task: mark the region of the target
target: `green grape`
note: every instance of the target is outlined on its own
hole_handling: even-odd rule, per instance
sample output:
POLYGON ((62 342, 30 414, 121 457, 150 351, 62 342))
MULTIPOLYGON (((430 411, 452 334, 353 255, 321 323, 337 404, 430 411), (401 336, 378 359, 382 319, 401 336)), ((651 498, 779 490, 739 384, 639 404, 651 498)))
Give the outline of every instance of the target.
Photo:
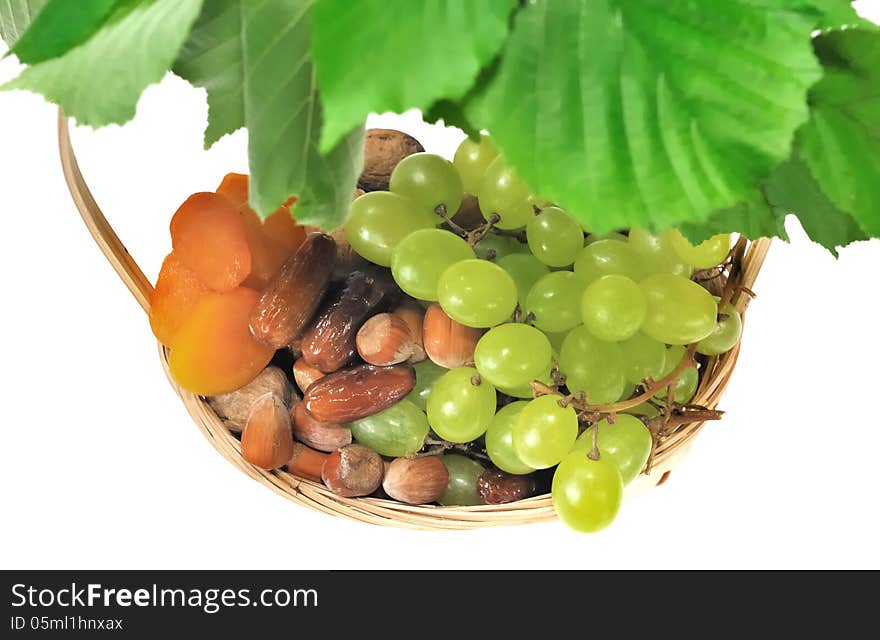
POLYGON ((510 319, 515 309, 517 302, 516 286, 509 274, 496 264, 485 260, 471 259, 458 262, 445 270, 438 281, 438 299, 444 311, 454 320, 468 326, 480 328, 495 326, 510 319))
POLYGON ((525 401, 517 401, 505 406, 497 412, 485 435, 485 444, 487 453, 494 464, 500 469, 509 473, 520 475, 530 473, 536 469, 522 462, 516 451, 513 441, 513 431, 520 413, 529 403, 525 401))
MULTIPOLYGON (((615 463, 620 473, 624 486, 634 480, 644 468, 651 453, 653 440, 650 432, 642 421, 631 415, 619 414, 612 425, 605 419, 598 423, 597 446, 602 458, 607 457, 615 463)), ((592 449, 595 426, 584 432, 578 439, 573 450, 588 454, 592 449)))
POLYGON ((422 210, 411 200, 395 193, 383 191, 374 191, 355 199, 351 206, 349 218, 345 226, 346 238, 355 252, 370 261, 385 267, 391 266, 392 252, 399 242, 416 230, 434 228, 437 217, 422 210))
POLYGON ((440 229, 421 229, 410 234, 399 242, 392 252, 391 268, 394 279, 404 292, 415 298, 433 301, 437 301, 437 284, 442 273, 450 266, 461 261, 475 258, 475 254, 466 241, 452 232, 440 229))
POLYGON ((636 389, 636 385, 632 383, 626 382, 623 391, 617 401, 627 400, 631 398, 634 394, 636 389))
POLYGON ((474 356, 475 365, 481 376, 495 386, 514 387, 527 384, 546 370, 551 360, 552 350, 549 341, 543 333, 534 327, 520 323, 509 323, 492 328, 480 338, 476 345, 474 356))
POLYGON ((607 527, 615 518, 622 502, 623 486, 621 475, 615 463, 607 457, 594 461, 581 451, 576 451, 567 455, 559 465, 554 474, 551 491, 554 508, 561 521, 576 531, 590 533, 599 531, 607 527))
POLYGON ((497 399, 495 388, 486 380, 474 385, 477 375, 477 370, 470 367, 461 367, 450 370, 438 379, 434 384, 427 401, 427 418, 432 429, 442 438, 450 442, 461 443, 473 441, 485 432, 495 414, 497 399))
POLYGON ((531 195, 527 187, 507 164, 500 155, 489 164, 479 186, 479 205, 484 217, 488 219, 492 213, 496 213, 501 217, 496 226, 501 229, 516 229, 524 226, 535 216, 531 195))
POLYGON ((736 308, 729 304, 720 310, 725 318, 717 322, 715 328, 711 334, 699 343, 697 351, 702 354, 711 356, 723 354, 730 350, 739 342, 742 332, 742 319, 736 308))
POLYGON ((642 229, 631 229, 629 236, 629 244, 642 258, 648 274, 659 273, 668 273, 688 278, 692 275, 693 267, 682 260, 671 244, 670 233, 666 232, 660 236, 655 236, 642 229))
MULTIPOLYGON (((401 160, 391 173, 389 187, 390 191, 412 199, 421 208, 430 214, 435 214, 438 206, 443 205, 450 216, 455 214, 461 205, 463 194, 462 180, 453 164, 439 155, 427 153, 416 153, 401 160)), ((435 221, 438 225, 442 221, 438 216, 435 221)))
POLYGON ((684 345, 699 341, 710 335, 715 328, 718 311, 716 301, 710 293, 698 284, 685 278, 668 274, 655 274, 642 281, 640 285, 647 302, 647 313, 642 329, 649 336, 664 343, 674 345, 684 345))
POLYGON ((535 314, 534 325, 543 331, 554 333, 567 331, 581 323, 580 303, 585 286, 582 280, 570 271, 556 271, 540 278, 532 287, 526 297, 525 311, 535 314))
POLYGON ((561 350, 562 343, 567 335, 567 332, 544 332, 551 344, 551 346, 554 352, 558 357, 558 354, 561 350))
POLYGON ((484 236, 472 247, 479 258, 492 260, 498 262, 505 257, 514 254, 528 254, 528 245, 519 241, 513 237, 500 235, 493 233, 489 233, 484 236))
MULTIPOLYGON (((680 375, 675 388, 675 401, 681 403, 689 403, 693 398, 699 384, 699 373, 697 368, 693 367, 689 367, 680 375)), ((665 366, 660 378, 668 376, 681 362, 685 355, 686 351, 685 347, 677 345, 673 345, 667 349, 665 366)), ((660 398, 666 398, 668 395, 667 390, 663 390, 656 395, 660 398)))
POLYGON ((574 271, 588 284, 605 275, 623 275, 637 282, 641 280, 646 274, 646 269, 642 259, 629 244, 615 240, 599 240, 582 248, 574 261, 574 271))
POLYGON ((532 380, 537 380, 545 384, 552 386, 552 377, 551 373, 555 364, 552 360, 542 373, 524 384, 512 387, 506 387, 500 386, 495 388, 500 392, 511 397, 523 399, 533 399, 534 393, 531 384, 532 380))
POLYGON ((404 399, 394 405, 378 413, 350 423, 352 435, 356 441, 385 456, 400 457, 412 455, 422 448, 429 429, 428 421, 424 411, 408 400, 404 399))
POLYGON ((427 402, 433 387, 434 382, 449 370, 435 364, 428 358, 414 365, 416 380, 414 388, 406 397, 422 410, 427 411, 427 402))
POLYGON ((527 294, 534 284, 542 277, 550 273, 548 267, 529 253, 515 253, 503 257, 496 261, 513 279, 517 288, 519 305, 524 308, 527 294))
POLYGON ((666 345, 642 333, 638 332, 630 338, 620 343, 620 347, 623 358, 625 379, 630 383, 637 384, 648 378, 658 379, 662 376, 666 361, 666 345))
POLYGON ((594 336, 606 341, 617 342, 630 338, 639 331, 646 315, 646 300, 638 285, 632 279, 618 275, 607 275, 594 280, 584 291, 581 303, 581 313, 584 324, 594 336))
POLYGON ((455 153, 453 163, 458 171, 462 181, 465 192, 478 196, 480 184, 488 166, 499 154, 489 136, 481 135, 479 142, 475 142, 469 138, 465 139, 459 146, 455 153))
POLYGON ((730 233, 713 236, 697 246, 692 245, 676 228, 668 231, 670 244, 682 260, 698 269, 707 269, 721 264, 727 257, 730 251, 731 241, 730 233))
POLYGON ((562 397, 555 395, 546 395, 532 400, 521 410, 514 426, 512 438, 516 452, 522 462, 536 469, 548 468, 554 466, 570 451, 576 440, 578 433, 578 419, 575 410, 571 406, 561 407, 559 403, 562 397))
POLYGON ((446 467, 448 474, 448 482, 446 491, 438 501, 443 506, 468 506, 485 504, 479 493, 477 483, 485 468, 477 462, 464 456, 455 454, 447 454, 440 457, 446 467))
POLYGON ((606 234, 591 234, 586 237, 584 241, 584 246, 603 240, 614 240, 626 243, 628 240, 627 236, 619 232, 613 232, 606 234))
POLYGON ((603 404, 616 402, 625 390, 626 383, 624 375, 625 362, 618 344, 602 341, 591 334, 586 327, 581 326, 572 330, 564 340, 560 354, 559 363, 561 371, 566 375, 566 384, 571 392, 583 391, 591 404, 603 404))
POLYGON ((572 264, 584 245, 583 231, 578 223, 564 211, 557 207, 549 207, 542 210, 539 215, 533 217, 527 224, 526 233, 529 247, 533 255, 545 264, 554 267, 564 267, 572 264))
POLYGON ((660 415, 660 409, 649 402, 646 402, 626 410, 622 413, 624 413, 636 416, 643 416, 649 419, 660 415))

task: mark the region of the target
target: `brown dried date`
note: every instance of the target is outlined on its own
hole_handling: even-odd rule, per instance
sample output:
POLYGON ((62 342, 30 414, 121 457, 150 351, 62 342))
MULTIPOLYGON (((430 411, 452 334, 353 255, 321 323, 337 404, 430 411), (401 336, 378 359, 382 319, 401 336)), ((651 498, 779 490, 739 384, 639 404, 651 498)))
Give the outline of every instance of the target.
POLYGON ((481 496, 487 504, 503 504, 520 500, 534 496, 537 492, 537 483, 534 478, 529 475, 516 475, 507 473, 498 469, 487 469, 479 478, 477 484, 478 490, 481 496))
POLYGON ((305 409, 318 421, 327 423, 344 424, 375 414, 397 403, 413 389, 415 382, 415 372, 411 365, 403 364, 390 367, 378 367, 370 365, 362 365, 327 375, 313 383, 306 392, 303 402, 305 409))

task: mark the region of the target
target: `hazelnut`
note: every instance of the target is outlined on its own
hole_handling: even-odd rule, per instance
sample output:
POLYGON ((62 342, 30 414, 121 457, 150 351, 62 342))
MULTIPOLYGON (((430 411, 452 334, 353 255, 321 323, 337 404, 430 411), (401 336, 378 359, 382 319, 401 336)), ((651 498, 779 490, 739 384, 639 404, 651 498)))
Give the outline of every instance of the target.
POLYGON ((317 482, 321 482, 321 471, 324 463, 329 456, 325 453, 317 451, 299 442, 293 442, 293 453, 287 464, 287 470, 290 474, 317 482))
POLYGON ((393 311, 393 315, 399 317, 407 324, 413 341, 412 354, 409 359, 409 362, 414 363, 421 362, 427 357, 424 349, 423 338, 423 330, 424 310, 416 304, 406 304, 399 307, 393 311))
POLYGON ((321 422, 312 417, 305 409, 304 403, 299 402, 291 412, 293 420, 293 437, 298 441, 320 451, 331 452, 352 442, 352 435, 349 428, 341 425, 321 422))
POLYGON ((365 362, 378 366, 389 366, 404 362, 412 357, 414 349, 414 340, 407 322, 398 315, 387 313, 382 313, 369 318, 358 331, 356 338, 356 344, 358 353, 365 362))
POLYGON ((308 363, 301 357, 295 361, 293 368, 293 375, 297 385, 304 393, 312 383, 326 374, 308 363))
POLYGON ((439 366, 451 369, 474 364, 475 347, 482 334, 481 330, 469 327, 459 323, 448 316, 437 303, 429 307, 425 313, 423 324, 423 339, 424 349, 429 359, 439 366))
POLYGON ((272 393, 266 393, 255 402, 244 427, 241 440, 241 452, 244 459, 254 465, 267 470, 280 467, 289 461, 293 452, 293 439, 291 419, 288 410, 279 397, 272 393))
POLYGON ((381 484, 384 471, 384 466, 381 457, 374 451, 359 444, 351 444, 332 452, 325 461, 322 468, 322 479, 325 485, 336 494, 345 497, 356 497, 369 495, 378 489, 381 484))
POLYGON ((382 486, 385 492, 392 498, 408 504, 423 504, 438 501, 445 491, 448 483, 448 471, 440 458, 436 456, 427 456, 418 458, 397 458, 388 465, 382 486))

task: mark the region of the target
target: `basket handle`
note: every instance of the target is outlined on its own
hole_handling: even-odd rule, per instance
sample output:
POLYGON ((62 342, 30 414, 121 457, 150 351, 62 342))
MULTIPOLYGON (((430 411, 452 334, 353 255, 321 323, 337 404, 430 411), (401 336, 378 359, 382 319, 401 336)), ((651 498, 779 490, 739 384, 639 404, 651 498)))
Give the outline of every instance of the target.
POLYGON ((144 311, 148 312, 153 288, 146 276, 127 250, 101 211, 86 183, 81 172, 70 140, 69 120, 60 108, 58 114, 58 141, 63 173, 74 203, 91 235, 106 258, 144 311))

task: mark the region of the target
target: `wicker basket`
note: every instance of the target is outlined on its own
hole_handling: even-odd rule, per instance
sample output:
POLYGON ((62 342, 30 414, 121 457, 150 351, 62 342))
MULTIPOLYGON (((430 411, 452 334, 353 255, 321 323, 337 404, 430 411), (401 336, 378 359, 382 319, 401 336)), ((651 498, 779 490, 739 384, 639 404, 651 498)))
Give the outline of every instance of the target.
MULTIPOLYGON (((250 477, 296 503, 327 513, 369 523, 413 529, 468 529, 507 524, 521 524, 551 520, 555 515, 549 494, 503 505, 463 507, 413 506, 389 500, 370 498, 346 498, 338 496, 322 485, 281 471, 265 471, 250 464, 241 457, 239 440, 227 429, 205 400, 180 388, 170 375, 168 365, 169 350, 160 346, 161 361, 170 382, 203 434, 226 459, 250 477)), ((59 145, 63 170, 76 207, 99 247, 144 311, 148 310, 152 286, 110 226, 93 197, 79 169, 70 139, 67 118, 59 112, 58 127, 59 145)), ((693 423, 681 426, 656 446, 650 471, 640 476, 627 487, 627 498, 665 481, 671 468, 684 456, 703 423, 693 423)), ((738 344, 733 350, 709 361, 703 371, 699 388, 694 402, 709 408, 715 408, 731 377, 739 352, 738 344)), ((732 299, 741 313, 745 311, 751 296, 741 293, 752 288, 770 245, 770 240, 761 239, 749 244, 742 258, 737 275, 741 292, 732 299)))

